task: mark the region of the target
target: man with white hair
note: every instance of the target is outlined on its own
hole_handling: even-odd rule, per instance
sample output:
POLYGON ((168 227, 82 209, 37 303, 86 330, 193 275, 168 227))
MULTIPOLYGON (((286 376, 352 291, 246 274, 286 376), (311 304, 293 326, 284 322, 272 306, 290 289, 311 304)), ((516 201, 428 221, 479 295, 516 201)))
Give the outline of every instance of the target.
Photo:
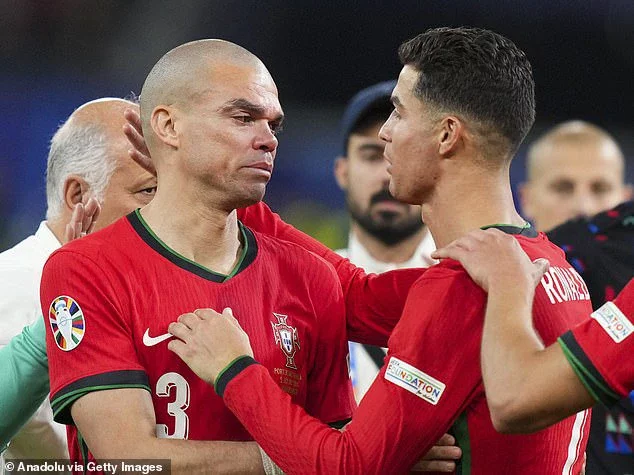
MULTIPOLYGON (((94 223, 94 229, 103 227, 136 208, 145 205, 153 198, 156 187, 156 178, 131 161, 127 156, 128 144, 121 131, 124 122, 123 111, 127 108, 137 108, 133 102, 114 98, 104 98, 87 103, 77 109, 53 136, 48 158, 46 187, 47 199, 46 221, 41 223, 36 233, 0 255, 0 347, 4 346, 27 325, 41 318, 39 291, 42 269, 48 256, 65 242, 82 233, 75 225, 70 225, 74 208, 85 212, 86 222, 90 222, 99 208, 97 202, 102 205, 99 221, 94 223)), ((17 458, 43 459, 45 458, 68 458, 65 427, 52 421, 50 405, 47 400, 11 443, 4 455, 6 459, 17 458)))

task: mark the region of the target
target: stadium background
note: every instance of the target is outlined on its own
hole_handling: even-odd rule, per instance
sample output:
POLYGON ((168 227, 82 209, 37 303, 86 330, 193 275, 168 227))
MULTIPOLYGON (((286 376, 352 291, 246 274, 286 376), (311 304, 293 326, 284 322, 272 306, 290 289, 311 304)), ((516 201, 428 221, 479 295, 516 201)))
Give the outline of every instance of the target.
MULTIPOLYGON (((345 103, 357 90, 382 80, 395 78, 400 68, 395 51, 401 42, 432 26, 485 26, 509 37, 528 54, 534 69, 537 88, 537 123, 528 140, 556 122, 573 118, 590 120, 614 134, 628 156, 628 178, 634 179, 634 91, 634 0, 459 0, 322 2, 303 0, 234 1, 78 0, 0 0, 0 109, 3 119, 0 129, 0 251, 35 231, 45 212, 44 175, 48 142, 57 126, 79 105, 94 98, 139 93, 145 76, 157 59, 172 47, 194 39, 216 37, 234 41, 258 55, 269 68, 277 83, 287 119, 280 141, 275 172, 265 200, 286 218, 331 246, 343 245, 347 232, 343 197, 332 176, 332 161, 342 148, 338 125, 345 103)), ((511 171, 514 185, 523 179, 525 147, 521 149, 511 171)))

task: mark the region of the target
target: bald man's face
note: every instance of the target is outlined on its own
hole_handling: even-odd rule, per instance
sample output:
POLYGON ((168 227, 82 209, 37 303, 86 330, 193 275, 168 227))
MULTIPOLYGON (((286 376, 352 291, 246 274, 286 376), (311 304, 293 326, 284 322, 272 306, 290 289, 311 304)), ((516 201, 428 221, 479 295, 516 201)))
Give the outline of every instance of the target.
POLYGON ((533 221, 539 231, 548 231, 570 219, 579 216, 591 216, 613 207, 629 198, 631 194, 629 188, 624 183, 623 163, 619 151, 609 142, 600 140, 591 142, 581 142, 567 141, 550 143, 536 150, 533 160, 530 180, 520 189, 524 215, 533 221))
POLYGON ((123 110, 112 111, 112 119, 104 129, 108 139, 108 151, 115 164, 115 168, 105 189, 103 199, 101 211, 96 225, 97 229, 107 226, 122 217, 137 209, 146 205, 151 201, 155 194, 157 185, 157 178, 148 172, 131 159, 128 154, 129 144, 122 131, 125 120, 123 116, 123 110))
POLYGON ((271 177, 278 144, 276 136, 283 118, 276 87, 268 71, 261 67, 225 63, 216 65, 201 76, 201 90, 209 89, 200 95, 187 107, 181 120, 179 150, 189 172, 207 185, 209 196, 216 197, 219 202, 232 207, 240 207, 255 203, 263 198, 266 185, 271 177))

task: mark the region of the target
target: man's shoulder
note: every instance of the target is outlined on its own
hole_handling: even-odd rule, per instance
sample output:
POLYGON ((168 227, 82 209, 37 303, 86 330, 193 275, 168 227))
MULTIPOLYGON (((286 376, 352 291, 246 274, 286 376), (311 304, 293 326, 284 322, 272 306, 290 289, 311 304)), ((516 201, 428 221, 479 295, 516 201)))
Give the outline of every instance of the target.
POLYGON ((83 258, 96 262, 111 261, 116 255, 126 253, 134 252, 134 248, 129 244, 132 229, 125 217, 118 220, 114 223, 102 229, 80 239, 77 239, 66 244, 51 254, 47 261, 47 265, 52 261, 63 259, 83 258))

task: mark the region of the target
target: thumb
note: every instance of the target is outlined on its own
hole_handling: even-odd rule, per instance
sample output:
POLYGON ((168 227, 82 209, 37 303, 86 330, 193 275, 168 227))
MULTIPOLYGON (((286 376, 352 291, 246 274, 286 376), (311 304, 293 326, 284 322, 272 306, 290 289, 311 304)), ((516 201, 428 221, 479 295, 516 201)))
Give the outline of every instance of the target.
POLYGON ((532 276, 534 281, 534 285, 537 286, 542 277, 544 273, 548 271, 550 265, 548 260, 544 258, 539 258, 535 260, 534 259, 533 263, 533 267, 532 276))

